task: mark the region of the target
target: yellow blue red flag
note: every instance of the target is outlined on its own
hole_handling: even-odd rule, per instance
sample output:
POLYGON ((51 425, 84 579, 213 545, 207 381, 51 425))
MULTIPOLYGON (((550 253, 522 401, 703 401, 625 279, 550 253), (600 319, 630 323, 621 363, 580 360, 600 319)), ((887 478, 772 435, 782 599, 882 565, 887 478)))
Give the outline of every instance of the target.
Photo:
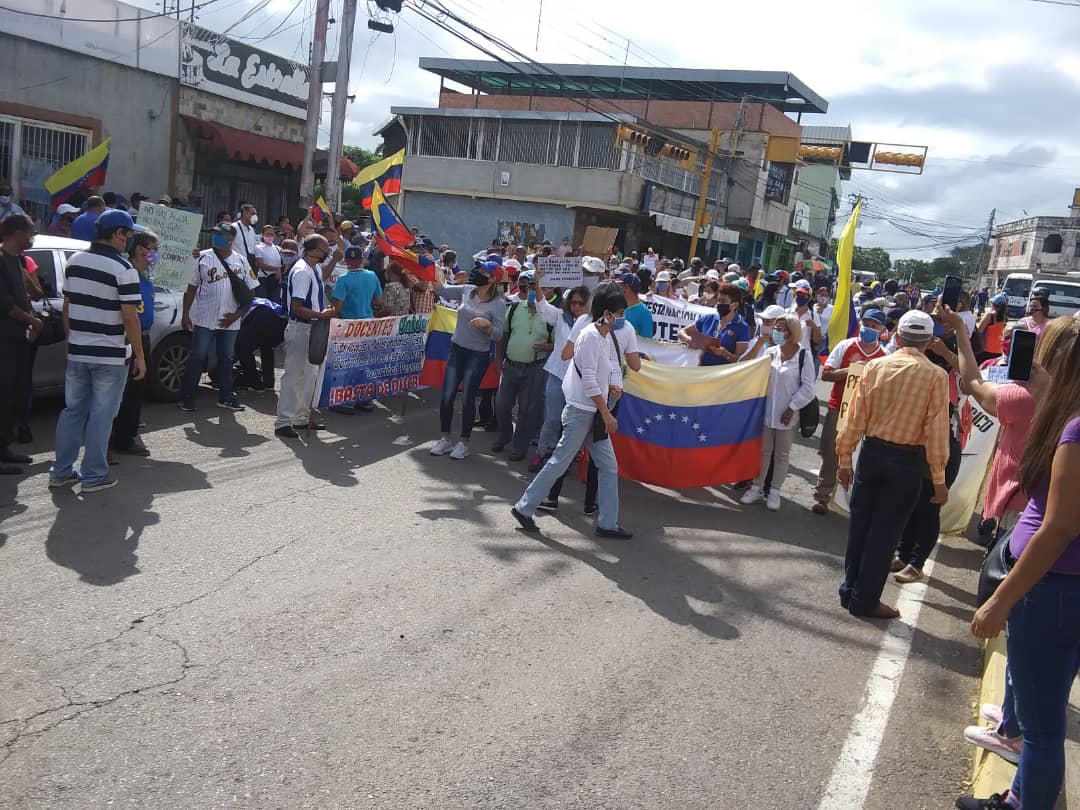
POLYGON ((84 187, 99 187, 105 183, 111 147, 111 136, 97 146, 80 157, 61 167, 43 183, 51 198, 50 204, 53 211, 72 198, 84 187))
POLYGON ((311 207, 310 212, 312 219, 316 225, 332 221, 332 214, 330 211, 329 206, 324 197, 320 196, 316 203, 311 207))
POLYGON ((371 207, 373 187, 377 184, 384 196, 394 195, 400 193, 405 150, 404 149, 364 169, 353 179, 352 183, 360 188, 363 208, 368 211, 371 207))
POLYGON ((855 336, 858 326, 853 303, 851 286, 852 276, 852 265, 855 242, 855 234, 862 201, 858 200, 842 232, 837 244, 837 289, 833 311, 828 326, 828 345, 830 350, 843 340, 855 336))
MULTIPOLYGON (((438 388, 442 386, 451 345, 451 339, 456 327, 458 314, 456 310, 437 304, 429 323, 429 330, 425 347, 425 359, 420 378, 421 385, 438 388)), ((499 382, 499 375, 494 364, 494 344, 491 346, 491 360, 480 385, 480 389, 497 389, 499 382)))
POLYGON ((383 240, 400 249, 408 249, 416 241, 415 237, 392 206, 386 200, 381 189, 377 185, 373 185, 371 210, 372 228, 383 240))
POLYGON ((766 398, 770 375, 770 359, 764 358, 735 365, 688 368, 663 365, 644 359, 640 372, 630 372, 624 382, 624 391, 617 410, 618 432, 612 436, 621 477, 672 488, 691 488, 724 484, 754 478, 759 470, 766 398))

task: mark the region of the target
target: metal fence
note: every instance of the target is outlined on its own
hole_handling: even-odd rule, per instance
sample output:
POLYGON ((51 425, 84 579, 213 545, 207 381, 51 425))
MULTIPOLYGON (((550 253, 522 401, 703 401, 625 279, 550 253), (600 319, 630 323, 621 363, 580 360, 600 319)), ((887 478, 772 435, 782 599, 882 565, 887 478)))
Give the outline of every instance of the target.
POLYGON ((0 177, 13 183, 16 198, 43 230, 51 215, 49 195, 44 186, 44 181, 59 168, 86 153, 90 147, 90 135, 88 131, 49 123, 0 115, 0 177))

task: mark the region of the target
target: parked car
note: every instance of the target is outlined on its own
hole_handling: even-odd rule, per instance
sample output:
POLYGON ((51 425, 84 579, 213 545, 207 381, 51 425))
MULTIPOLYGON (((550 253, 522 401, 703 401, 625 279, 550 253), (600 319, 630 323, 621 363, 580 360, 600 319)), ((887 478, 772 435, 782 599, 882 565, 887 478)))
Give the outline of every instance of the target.
MULTIPOLYGON (((183 292, 156 285, 155 316, 150 332, 151 353, 148 362, 147 387, 151 396, 162 401, 174 401, 178 399, 185 366, 190 353, 191 335, 181 329, 183 292)), ((39 234, 27 253, 38 265, 37 275, 51 306, 61 308, 65 266, 71 256, 90 247, 88 242, 39 234)), ((36 394, 58 393, 63 389, 67 349, 65 342, 39 348, 34 368, 33 380, 36 394)))

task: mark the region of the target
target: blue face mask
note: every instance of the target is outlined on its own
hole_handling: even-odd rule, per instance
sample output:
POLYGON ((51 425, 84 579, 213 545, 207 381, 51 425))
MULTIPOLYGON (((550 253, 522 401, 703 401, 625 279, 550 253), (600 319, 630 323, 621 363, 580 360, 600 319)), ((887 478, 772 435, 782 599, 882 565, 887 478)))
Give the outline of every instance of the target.
POLYGON ((626 323, 626 317, 616 317, 612 325, 612 330, 618 330, 622 328, 626 323))
POLYGON ((2 195, 4 196, 0 196, 0 205, 5 206, 9 205, 11 202, 11 197, 6 195, 2 195))
POLYGON ((878 331, 876 329, 869 327, 861 327, 859 331, 859 338, 862 343, 877 345, 880 338, 878 331))
POLYGON ((665 282, 657 282, 657 288, 658 292, 663 293, 667 292, 669 288, 669 284, 665 282))
POLYGON ((772 342, 776 345, 780 345, 784 343, 786 339, 786 333, 781 330, 773 330, 772 335, 772 342))
POLYGON ((531 305, 535 305, 537 298, 536 291, 530 288, 527 292, 527 303, 531 305))
POLYGON ((212 237, 212 247, 223 249, 229 247, 230 243, 230 238, 223 234, 214 234, 212 237))

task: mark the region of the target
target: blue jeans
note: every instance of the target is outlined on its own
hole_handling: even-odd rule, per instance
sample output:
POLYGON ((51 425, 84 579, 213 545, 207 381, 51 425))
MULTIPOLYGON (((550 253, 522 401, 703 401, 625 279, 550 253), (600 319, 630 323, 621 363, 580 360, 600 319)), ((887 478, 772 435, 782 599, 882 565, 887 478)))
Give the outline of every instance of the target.
POLYGON ((66 367, 64 388, 65 406, 58 419, 55 442, 55 460, 50 472, 50 479, 61 480, 71 477, 81 447, 85 449, 79 475, 84 483, 95 484, 108 478, 107 452, 113 421, 119 409, 129 372, 129 366, 82 362, 69 359, 66 367))
POLYGON ((561 425, 562 412, 565 405, 565 400, 562 388, 562 380, 549 372, 546 372, 544 418, 538 442, 538 452, 543 456, 549 455, 553 450, 557 442, 561 425))
POLYGON ((1004 694, 1002 704, 1002 720, 996 732, 1011 739, 1021 736, 1020 726, 1016 715, 1015 700, 1012 678, 1006 661, 1004 694))
POLYGON ((1024 810, 1051 810, 1061 790, 1065 769, 1066 712, 1071 685, 1080 670, 1080 576, 1048 574, 1018 602, 1009 615, 1007 639, 1008 661, 1023 744, 1020 762, 1011 791, 1018 797, 1024 810))
POLYGON ((227 401, 234 398, 233 381, 233 356, 239 330, 213 329, 195 326, 192 338, 191 351, 186 367, 181 390, 181 400, 188 401, 193 398, 212 345, 216 347, 217 368, 216 372, 219 385, 219 401, 227 401))
POLYGON ((610 438, 598 442, 592 441, 592 433, 594 413, 567 404, 562 411, 562 435, 547 463, 534 478, 515 507, 520 513, 532 517, 540 503, 546 497, 554 484, 567 470, 584 442, 588 447, 589 452, 599 471, 598 487, 599 512, 596 526, 606 529, 615 529, 618 525, 619 502, 617 462, 610 438))
POLYGON ((459 385, 463 393, 461 438, 466 440, 470 438, 476 411, 476 398, 479 387, 490 361, 489 350, 477 351, 464 348, 452 342, 445 370, 440 406, 440 422, 442 434, 449 436, 453 419, 453 409, 459 385))

